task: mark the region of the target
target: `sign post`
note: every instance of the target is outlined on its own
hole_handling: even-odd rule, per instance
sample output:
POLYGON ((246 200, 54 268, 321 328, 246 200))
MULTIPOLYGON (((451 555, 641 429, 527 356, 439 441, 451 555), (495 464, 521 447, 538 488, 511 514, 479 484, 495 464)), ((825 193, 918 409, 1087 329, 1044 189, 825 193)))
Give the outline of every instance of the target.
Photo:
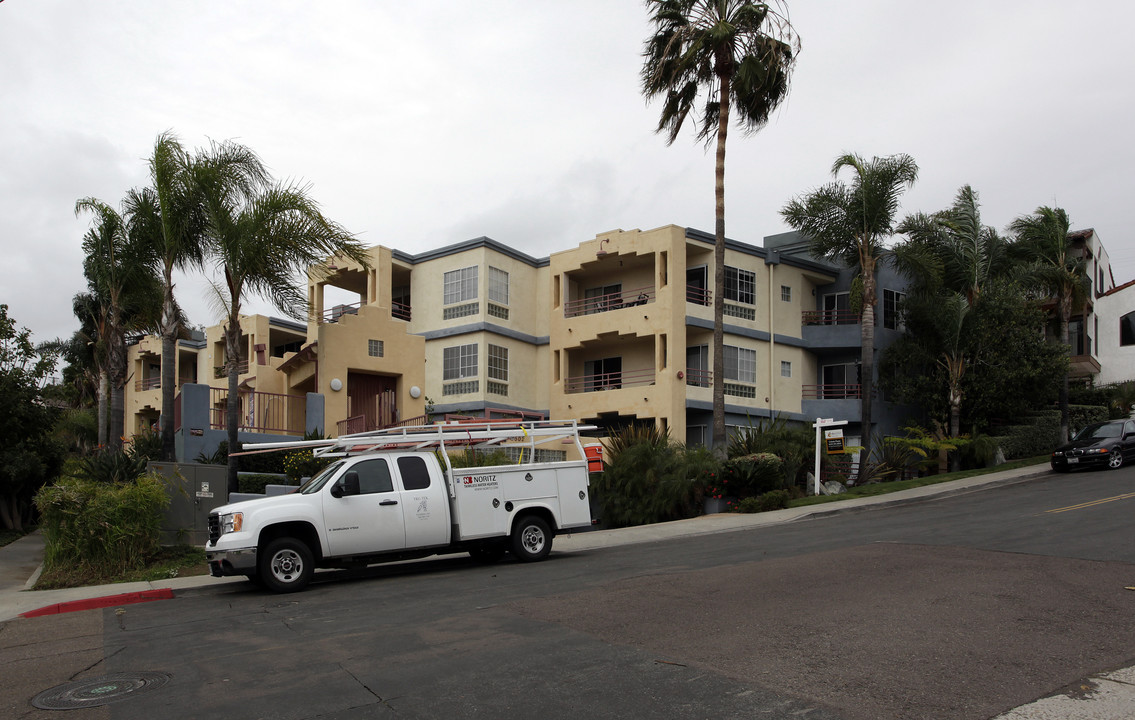
MULTIPOLYGON (((821 435, 828 435, 824 431, 828 428, 842 427, 849 423, 845 420, 837 421, 833 419, 827 419, 817 418, 813 426, 816 430, 815 453, 814 482, 814 494, 819 495, 820 491, 821 440, 821 435)), ((834 431, 827 431, 833 434, 828 436, 828 446, 829 452, 843 452, 843 441, 842 430, 834 431), (838 451, 833 450, 833 440, 838 446, 838 451)))

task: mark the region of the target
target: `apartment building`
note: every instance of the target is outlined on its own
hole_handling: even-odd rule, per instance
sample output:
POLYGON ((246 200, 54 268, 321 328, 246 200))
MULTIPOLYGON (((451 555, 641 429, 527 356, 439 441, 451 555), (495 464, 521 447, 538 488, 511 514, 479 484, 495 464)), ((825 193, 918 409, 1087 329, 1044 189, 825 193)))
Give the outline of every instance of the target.
MULTIPOLYGON (((535 258, 485 237, 414 255, 380 246, 370 248, 368 268, 337 257, 311 274, 307 285, 312 314, 306 325, 260 316, 241 318, 240 384, 242 432, 295 436, 314 426, 330 436, 449 416, 576 418, 609 429, 636 423, 655 424, 686 443, 708 443, 712 424, 713 236, 700 231, 671 225, 649 230, 612 230, 545 258, 535 258)), ((764 247, 728 240, 725 259, 725 409, 727 426, 740 427, 774 416, 802 422, 828 416, 849 420, 848 436, 859 434, 858 319, 848 304, 849 272, 809 257, 799 237, 789 233, 767 238, 764 247)), ((210 428, 183 429, 204 435, 222 429, 226 388, 223 335, 219 325, 178 346, 178 382, 209 386, 210 428)), ((160 341, 147 337, 129 350, 135 378, 127 403, 134 430, 155 424, 161 401, 152 379, 160 375, 160 341)), ((901 282, 884 274, 880 284, 880 349, 901 331, 901 282)), ((905 416, 880 401, 874 415, 881 429, 892 433, 905 416)))

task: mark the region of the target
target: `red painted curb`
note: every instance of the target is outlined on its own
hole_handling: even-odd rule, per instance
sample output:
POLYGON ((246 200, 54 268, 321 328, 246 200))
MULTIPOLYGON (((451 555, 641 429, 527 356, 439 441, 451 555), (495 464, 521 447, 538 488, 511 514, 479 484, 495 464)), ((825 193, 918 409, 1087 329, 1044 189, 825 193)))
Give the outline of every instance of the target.
POLYGON ((155 589, 60 603, 21 613, 20 617, 29 618, 122 605, 170 599, 175 597, 173 591, 168 589, 155 589))

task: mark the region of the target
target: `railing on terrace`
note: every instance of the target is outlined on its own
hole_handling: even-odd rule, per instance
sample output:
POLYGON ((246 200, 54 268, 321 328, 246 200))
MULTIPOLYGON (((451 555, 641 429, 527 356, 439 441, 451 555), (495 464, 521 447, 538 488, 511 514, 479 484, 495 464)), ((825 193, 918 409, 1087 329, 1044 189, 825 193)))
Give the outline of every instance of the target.
POLYGON ((655 299, 655 290, 651 285, 604 295, 578 299, 566 302, 564 308, 564 316, 567 318, 604 312, 647 304, 655 299))
POLYGON ((337 323, 342 316, 357 314, 359 309, 364 304, 360 301, 355 303, 347 304, 340 304, 324 311, 318 319, 320 324, 325 323, 337 323))
MULTIPOLYGON (((238 429, 244 431, 304 436, 306 425, 306 395, 288 395, 255 391, 241 391, 239 395, 238 420, 238 429)), ((225 429, 228 392, 227 388, 210 388, 210 424, 212 429, 225 429)))
POLYGON ((712 371, 693 368, 687 368, 685 372, 686 378, 686 384, 690 386, 701 387, 711 387, 712 383, 712 371))
POLYGON ((161 375, 138 379, 135 383, 135 391, 144 391, 158 389, 161 387, 161 375))
POLYGON ((409 321, 411 320, 411 306, 409 305, 400 303, 396 301, 392 301, 392 306, 391 313, 393 318, 398 320, 409 321))
MULTIPOLYGON (((247 359, 242 359, 237 366, 238 375, 249 373, 249 363, 247 359)), ((222 365, 220 366, 214 366, 214 376, 216 379, 227 377, 226 367, 222 365)))
POLYGON ((430 416, 422 415, 409 418, 390 424, 379 426, 368 426, 365 415, 357 415, 337 422, 337 436, 385 429, 393 427, 414 426, 428 424, 430 416))
POLYGON ((565 382, 565 393, 580 393, 619 389, 625 387, 652 385, 655 381, 655 371, 650 369, 617 372, 596 374, 567 378, 565 382))
POLYGON ((860 321, 860 314, 851 310, 807 310, 802 312, 802 325, 841 325, 858 324, 860 321))
POLYGON ((712 304, 712 291, 706 288, 690 285, 686 285, 686 302, 704 306, 708 306, 712 304))
POLYGON ((857 399, 861 398, 861 385, 857 384, 819 384, 807 385, 802 385, 802 399, 857 399))
POLYGON ((543 421, 545 418, 543 414, 536 412, 496 408, 485 408, 482 416, 477 416, 460 413, 448 413, 443 416, 445 422, 474 422, 478 423, 495 422, 514 422, 543 421))

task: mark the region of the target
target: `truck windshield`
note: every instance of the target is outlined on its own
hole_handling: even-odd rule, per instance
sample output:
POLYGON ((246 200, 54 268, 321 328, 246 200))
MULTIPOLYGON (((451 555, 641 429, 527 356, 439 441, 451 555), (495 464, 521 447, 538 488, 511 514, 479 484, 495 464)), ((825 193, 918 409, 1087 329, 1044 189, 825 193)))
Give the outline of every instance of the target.
POLYGON ((299 488, 298 492, 302 494, 310 494, 318 491, 336 472, 343 464, 344 460, 339 460, 329 465, 313 477, 299 488))

